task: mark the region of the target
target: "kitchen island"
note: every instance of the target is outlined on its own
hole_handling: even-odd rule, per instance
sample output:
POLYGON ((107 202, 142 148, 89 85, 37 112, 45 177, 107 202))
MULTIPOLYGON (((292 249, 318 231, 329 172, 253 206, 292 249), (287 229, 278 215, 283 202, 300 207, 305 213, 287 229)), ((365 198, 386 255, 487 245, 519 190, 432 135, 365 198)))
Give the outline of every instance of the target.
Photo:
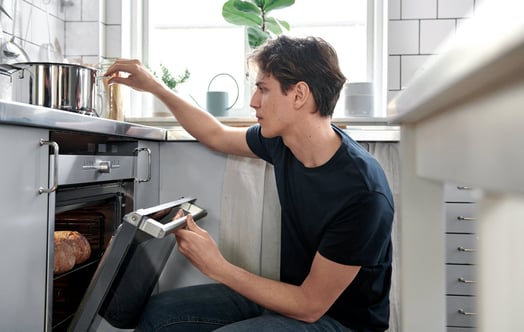
POLYGON ((401 125, 401 240, 401 318, 402 332, 445 331, 446 312, 445 293, 445 253, 443 188, 446 183, 458 183, 480 190, 478 224, 478 279, 477 313, 462 311, 462 315, 477 314, 478 331, 522 331, 524 325, 521 314, 524 310, 524 261, 521 256, 524 251, 524 178, 521 174, 524 167, 524 132, 521 127, 524 122, 524 24, 521 15, 523 4, 515 1, 494 1, 485 5, 469 23, 462 27, 457 36, 442 47, 440 55, 428 63, 408 87, 389 103, 390 112, 397 114, 390 123, 401 125))

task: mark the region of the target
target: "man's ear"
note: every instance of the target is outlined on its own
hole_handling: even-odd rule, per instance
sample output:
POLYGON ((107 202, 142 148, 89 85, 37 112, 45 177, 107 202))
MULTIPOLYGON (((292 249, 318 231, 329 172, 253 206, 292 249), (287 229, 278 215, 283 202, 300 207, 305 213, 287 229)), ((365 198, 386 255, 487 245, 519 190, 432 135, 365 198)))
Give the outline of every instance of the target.
POLYGON ((301 108, 306 104, 311 93, 308 84, 303 81, 299 81, 301 82, 296 83, 294 88, 295 92, 295 103, 297 108, 301 108))

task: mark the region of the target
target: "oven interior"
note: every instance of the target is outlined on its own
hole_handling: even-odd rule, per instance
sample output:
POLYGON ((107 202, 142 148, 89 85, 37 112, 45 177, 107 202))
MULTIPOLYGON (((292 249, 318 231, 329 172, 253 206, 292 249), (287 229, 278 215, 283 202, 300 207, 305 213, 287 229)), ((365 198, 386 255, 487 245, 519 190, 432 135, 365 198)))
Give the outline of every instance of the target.
POLYGON ((57 192, 57 202, 55 218, 55 231, 76 231, 83 235, 89 243, 91 250, 90 258, 81 264, 75 265, 73 269, 64 273, 53 275, 53 282, 52 325, 53 331, 66 331, 80 303, 115 230, 121 222, 123 216, 131 210, 132 189, 133 183, 124 181, 116 184, 103 184, 78 187, 59 188, 57 192))

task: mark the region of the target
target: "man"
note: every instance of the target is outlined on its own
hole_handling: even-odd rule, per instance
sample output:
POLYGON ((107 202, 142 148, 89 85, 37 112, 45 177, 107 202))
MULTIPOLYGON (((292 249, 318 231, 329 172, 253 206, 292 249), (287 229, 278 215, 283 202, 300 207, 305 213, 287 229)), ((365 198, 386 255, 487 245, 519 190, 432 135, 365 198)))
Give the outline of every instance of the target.
POLYGON ((186 228, 175 232, 180 252, 202 272, 218 283, 178 289, 153 296, 144 313, 138 331, 383 331, 388 329, 392 247, 390 238, 393 216, 393 200, 384 172, 376 160, 346 134, 331 123, 332 113, 346 79, 340 70, 336 53, 328 43, 318 38, 293 38, 282 36, 256 49, 249 60, 257 69, 256 88, 249 105, 255 109, 258 123, 248 128, 234 128, 223 125, 209 114, 189 104, 159 82, 136 60, 118 60, 105 75, 127 72, 128 77, 113 77, 109 82, 125 84, 136 89, 150 92, 166 104, 183 127, 202 143, 213 149, 229 154, 261 158, 273 164, 282 213, 281 240, 281 275, 279 281, 266 279, 230 264, 221 254, 214 240, 190 219, 186 228))

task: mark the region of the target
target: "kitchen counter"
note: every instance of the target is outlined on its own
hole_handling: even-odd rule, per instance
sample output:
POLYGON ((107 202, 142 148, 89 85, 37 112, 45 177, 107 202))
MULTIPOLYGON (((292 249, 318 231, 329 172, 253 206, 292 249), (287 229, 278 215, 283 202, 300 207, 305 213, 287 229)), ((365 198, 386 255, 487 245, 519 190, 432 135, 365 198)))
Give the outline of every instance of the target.
MULTIPOLYGON (((345 131, 355 140, 361 142, 398 142, 400 139, 400 127, 397 125, 388 125, 386 118, 365 118, 360 118, 334 119, 333 122, 345 131)), ((167 141, 173 141, 196 140, 172 117, 159 117, 155 118, 131 118, 126 120, 131 122, 140 124, 160 127, 166 129, 166 137, 167 141)), ((256 123, 256 119, 250 119, 225 117, 218 119, 223 123, 230 126, 241 127, 247 127, 256 123)))
POLYGON ((71 112, 24 104, 10 101, 0 100, 0 124, 6 124, 53 129, 78 131, 130 137, 147 140, 158 140, 162 141, 166 139, 166 130, 162 128, 100 118, 71 112))
MULTIPOLYGON (((182 128, 174 118, 136 118, 128 119, 124 122, 106 119, 65 111, 15 102, 0 100, 0 123, 14 125, 87 132, 130 137, 149 140, 170 141, 194 141, 195 139, 182 128)), ((398 142, 400 138, 399 126, 388 125, 385 120, 364 118, 349 121, 333 121, 357 141, 367 141, 398 142)), ((221 122, 233 126, 248 126, 254 124, 255 120, 223 118, 221 122)))

